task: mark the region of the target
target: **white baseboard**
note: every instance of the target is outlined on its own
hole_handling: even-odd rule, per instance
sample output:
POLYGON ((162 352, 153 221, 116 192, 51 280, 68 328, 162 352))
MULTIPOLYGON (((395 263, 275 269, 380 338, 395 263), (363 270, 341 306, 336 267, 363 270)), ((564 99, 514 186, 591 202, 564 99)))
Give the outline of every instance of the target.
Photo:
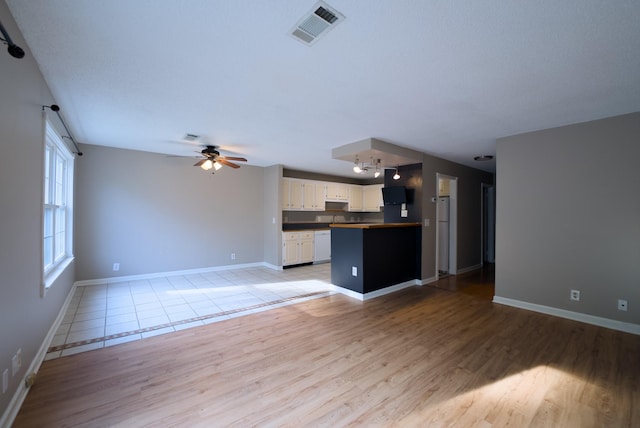
POLYGON ((492 302, 496 303, 546 314, 581 322, 607 328, 637 335, 640 335, 640 325, 585 314, 552 307, 507 298, 496 296, 495 295, 492 302))
POLYGON ((427 278, 420 280, 419 285, 426 285, 437 281, 438 279, 437 277, 433 276, 434 277, 427 278))
MULTIPOLYGON (((45 338, 31 362, 26 372, 26 376, 32 373, 37 373, 46 355, 47 350, 65 315, 76 288, 73 284, 57 316, 49 330, 45 338)), ((13 423, 28 393, 28 389, 23 379, 19 384, 18 388, 15 392, 6 410, 0 418, 0 427, 10 427, 13 423)))
POLYGON ((482 268, 483 266, 482 264, 479 264, 475 265, 460 269, 456 271, 456 274, 462 274, 476 270, 482 268))
POLYGON ((332 284, 334 290, 349 297, 351 297, 361 301, 364 301, 378 297, 398 291, 402 289, 417 285, 421 285, 420 280, 411 280, 401 283, 397 284, 381 289, 366 293, 360 293, 332 284))
POLYGON ((282 271, 283 269, 283 267, 281 266, 271 264, 266 262, 262 262, 262 266, 273 270, 277 270, 282 271))
POLYGON ((255 262, 257 263, 238 264, 212 267, 191 269, 175 271, 162 272, 124 276, 88 280, 76 281, 74 285, 78 286, 97 285, 118 282, 139 280, 160 278, 168 276, 185 275, 205 273, 219 271, 256 267, 266 267, 278 270, 283 268, 263 262, 255 262))

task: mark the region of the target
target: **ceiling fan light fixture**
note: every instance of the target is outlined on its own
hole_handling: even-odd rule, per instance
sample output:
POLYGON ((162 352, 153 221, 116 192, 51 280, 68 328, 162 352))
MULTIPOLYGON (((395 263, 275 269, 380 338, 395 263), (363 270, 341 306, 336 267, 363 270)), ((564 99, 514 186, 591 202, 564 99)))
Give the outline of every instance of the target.
POLYGON ((204 161, 200 167, 204 170, 208 171, 209 170, 214 166, 213 162, 209 159, 208 158, 205 162, 204 161))
POLYGON ((216 171, 222 168, 222 164, 216 161, 215 161, 212 166, 213 166, 213 167, 216 171))

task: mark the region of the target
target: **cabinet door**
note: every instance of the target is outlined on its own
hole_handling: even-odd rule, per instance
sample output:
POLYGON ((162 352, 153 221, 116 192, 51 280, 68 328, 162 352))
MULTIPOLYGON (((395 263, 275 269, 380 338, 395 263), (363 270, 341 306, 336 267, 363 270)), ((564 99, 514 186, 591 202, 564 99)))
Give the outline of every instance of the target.
POLYGON ((299 263, 299 232, 284 232, 283 235, 283 266, 299 263))
POLYGON ((333 201, 348 201, 348 185, 341 183, 328 182, 326 186, 327 186, 326 195, 327 195, 326 200, 333 201))
POLYGON ((302 206, 303 210, 313 210, 316 208, 315 199, 315 184, 306 182, 303 185, 303 202, 302 206))
POLYGON ((287 178, 282 178, 280 181, 280 185, 282 198, 282 202, 281 209, 284 210, 289 210, 290 208, 290 180, 286 179, 287 178))
POLYGON ((315 210, 320 211, 324 211, 325 209, 325 191, 326 193, 325 184, 323 183, 316 183, 315 186, 315 210))
POLYGON ((302 182, 294 180, 290 180, 290 208, 288 209, 295 210, 301 210, 303 205, 303 189, 302 182))
POLYGON ((312 233, 302 232, 304 233, 300 233, 299 248, 299 257, 300 263, 312 262, 314 258, 314 234, 312 233))
POLYGON ((362 186, 358 185, 349 186, 349 194, 348 211, 362 211, 363 205, 363 195, 362 186))
POLYGON ((363 193, 363 210, 366 212, 379 212, 381 204, 382 198, 382 185, 371 185, 369 186, 364 186, 363 193))
POLYGON ((349 186, 346 184, 339 184, 338 187, 338 199, 348 201, 349 195, 349 186))

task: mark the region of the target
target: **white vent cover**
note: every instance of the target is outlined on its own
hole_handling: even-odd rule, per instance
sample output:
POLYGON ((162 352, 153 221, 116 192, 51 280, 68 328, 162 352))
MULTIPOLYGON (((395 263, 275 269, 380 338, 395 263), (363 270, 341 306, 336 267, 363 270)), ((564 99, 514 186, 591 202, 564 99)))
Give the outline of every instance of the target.
POLYGON ((194 142, 195 141, 199 138, 199 135, 194 134, 190 133, 186 133, 184 137, 183 138, 184 141, 194 142))
POLYGON ((345 19, 344 15, 334 9, 323 1, 319 1, 311 10, 311 11, 301 18, 291 31, 290 35, 306 45, 313 45, 320 37, 325 35, 331 29, 345 19))

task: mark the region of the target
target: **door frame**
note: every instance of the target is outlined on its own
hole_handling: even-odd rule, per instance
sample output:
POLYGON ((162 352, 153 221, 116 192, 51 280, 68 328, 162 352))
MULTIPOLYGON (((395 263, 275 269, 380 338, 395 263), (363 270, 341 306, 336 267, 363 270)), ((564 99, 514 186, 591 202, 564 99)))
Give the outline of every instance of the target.
POLYGON ((495 200, 496 195, 495 190, 495 185, 488 183, 481 183, 481 241, 480 256, 481 264, 484 265, 486 260, 489 263, 495 263, 495 207, 496 209, 495 200), (487 197, 485 201, 485 196, 487 197))
MULTIPOLYGON (((436 199, 436 204, 439 204, 439 188, 440 179, 449 180, 449 267, 448 273, 453 275, 457 274, 457 232, 458 226, 457 222, 458 190, 458 177, 440 173, 436 173, 436 195, 438 195, 436 199)), ((436 205, 436 246, 435 251, 435 278, 439 279, 439 274, 438 265, 439 267, 438 252, 440 237, 437 225, 439 220, 438 215, 438 208, 436 205)))

